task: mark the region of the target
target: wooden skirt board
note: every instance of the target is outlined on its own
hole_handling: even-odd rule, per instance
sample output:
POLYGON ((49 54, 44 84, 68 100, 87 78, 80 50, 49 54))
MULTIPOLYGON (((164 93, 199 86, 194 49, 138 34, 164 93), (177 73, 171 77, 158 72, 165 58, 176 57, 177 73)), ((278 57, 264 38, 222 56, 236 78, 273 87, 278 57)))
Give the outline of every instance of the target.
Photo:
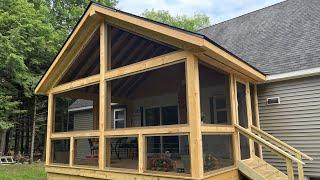
MULTIPOLYGON (((61 167, 46 167, 47 175, 47 180, 96 180, 100 179, 121 180, 172 180, 193 179, 190 177, 182 177, 184 176, 178 177, 179 176, 173 177, 167 177, 163 175, 151 174, 143 174, 119 172, 109 172, 97 170, 77 168, 61 167)), ((213 174, 212 176, 203 178, 206 180, 240 180, 239 173, 237 169, 233 169, 223 173, 219 173, 216 175, 213 174)))

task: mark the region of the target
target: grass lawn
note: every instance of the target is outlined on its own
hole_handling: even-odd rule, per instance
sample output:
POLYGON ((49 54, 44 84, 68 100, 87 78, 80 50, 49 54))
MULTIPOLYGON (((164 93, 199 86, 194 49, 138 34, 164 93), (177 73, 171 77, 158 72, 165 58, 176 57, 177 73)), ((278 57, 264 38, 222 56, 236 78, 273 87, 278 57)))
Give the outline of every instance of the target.
POLYGON ((4 165, 0 165, 0 179, 3 180, 44 180, 46 179, 46 175, 44 167, 44 164, 40 163, 37 163, 32 165, 26 164, 4 165))

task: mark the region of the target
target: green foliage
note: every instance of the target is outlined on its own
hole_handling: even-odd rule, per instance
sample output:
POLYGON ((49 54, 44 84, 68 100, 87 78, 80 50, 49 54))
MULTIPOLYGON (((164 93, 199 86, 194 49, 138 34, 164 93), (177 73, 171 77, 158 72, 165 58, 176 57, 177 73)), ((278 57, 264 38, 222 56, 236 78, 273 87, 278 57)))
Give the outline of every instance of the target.
POLYGON ((149 19, 150 19, 167 24, 177 27, 187 30, 192 31, 196 31, 200 29, 201 28, 206 27, 210 25, 210 21, 209 17, 203 14, 198 14, 200 13, 195 14, 192 16, 180 15, 172 16, 169 12, 169 11, 160 10, 156 10, 152 9, 153 10, 145 10, 141 15, 149 19))
MULTIPOLYGON (((10 127, 9 118, 18 109, 27 109, 31 115, 34 108, 32 108, 34 95, 33 91, 37 83, 42 75, 49 66, 54 57, 71 31, 89 3, 89 0, 13 0, 1 0, 0 3, 0 93, 0 112, 0 128, 5 128, 10 127)), ((117 0, 99 0, 100 3, 113 7, 117 4, 117 0)))

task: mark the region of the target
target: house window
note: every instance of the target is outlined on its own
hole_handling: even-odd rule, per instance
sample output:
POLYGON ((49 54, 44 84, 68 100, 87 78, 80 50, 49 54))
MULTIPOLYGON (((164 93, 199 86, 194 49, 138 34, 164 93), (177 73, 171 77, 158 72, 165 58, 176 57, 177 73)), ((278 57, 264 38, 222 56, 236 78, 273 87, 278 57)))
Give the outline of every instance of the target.
POLYGON ((144 125, 147 126, 152 126, 167 125, 178 124, 179 122, 178 111, 178 107, 176 106, 165 106, 163 107, 158 107, 146 108, 145 111, 144 125))
POLYGON ((211 124, 227 124, 228 122, 229 116, 228 118, 227 101, 225 96, 221 96, 219 97, 211 97, 210 100, 210 104, 211 120, 211 124))
POLYGON ((274 97, 270 98, 267 98, 267 105, 281 104, 280 103, 280 97, 274 97))
POLYGON ((114 121, 113 125, 114 129, 119 128, 125 128, 126 126, 126 110, 125 108, 121 108, 119 109, 115 109, 114 112, 114 121))

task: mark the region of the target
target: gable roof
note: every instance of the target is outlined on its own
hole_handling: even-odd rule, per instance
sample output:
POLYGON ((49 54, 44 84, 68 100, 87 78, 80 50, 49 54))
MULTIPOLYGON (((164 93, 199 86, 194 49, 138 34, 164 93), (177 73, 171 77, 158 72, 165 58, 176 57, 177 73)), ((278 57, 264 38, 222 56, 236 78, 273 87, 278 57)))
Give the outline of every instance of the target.
POLYGON ((288 0, 253 12, 252 12, 230 20, 205 28, 198 31, 220 45, 226 48, 234 54, 260 70, 266 74, 276 74, 302 70, 316 67, 320 67, 320 0, 288 0))
POLYGON ((129 31, 151 39, 171 45, 175 47, 195 53, 195 55, 205 55, 211 57, 212 61, 216 61, 227 67, 237 71, 253 79, 254 81, 261 82, 265 81, 265 75, 245 61, 233 54, 204 35, 188 31, 157 22, 118 10, 110 8, 91 2, 67 40, 57 55, 51 65, 38 84, 35 90, 35 93, 40 94, 47 94, 50 89, 56 85, 60 77, 65 73, 79 51, 86 43, 86 37, 92 35, 100 25, 103 20, 112 26, 119 27, 129 31))

